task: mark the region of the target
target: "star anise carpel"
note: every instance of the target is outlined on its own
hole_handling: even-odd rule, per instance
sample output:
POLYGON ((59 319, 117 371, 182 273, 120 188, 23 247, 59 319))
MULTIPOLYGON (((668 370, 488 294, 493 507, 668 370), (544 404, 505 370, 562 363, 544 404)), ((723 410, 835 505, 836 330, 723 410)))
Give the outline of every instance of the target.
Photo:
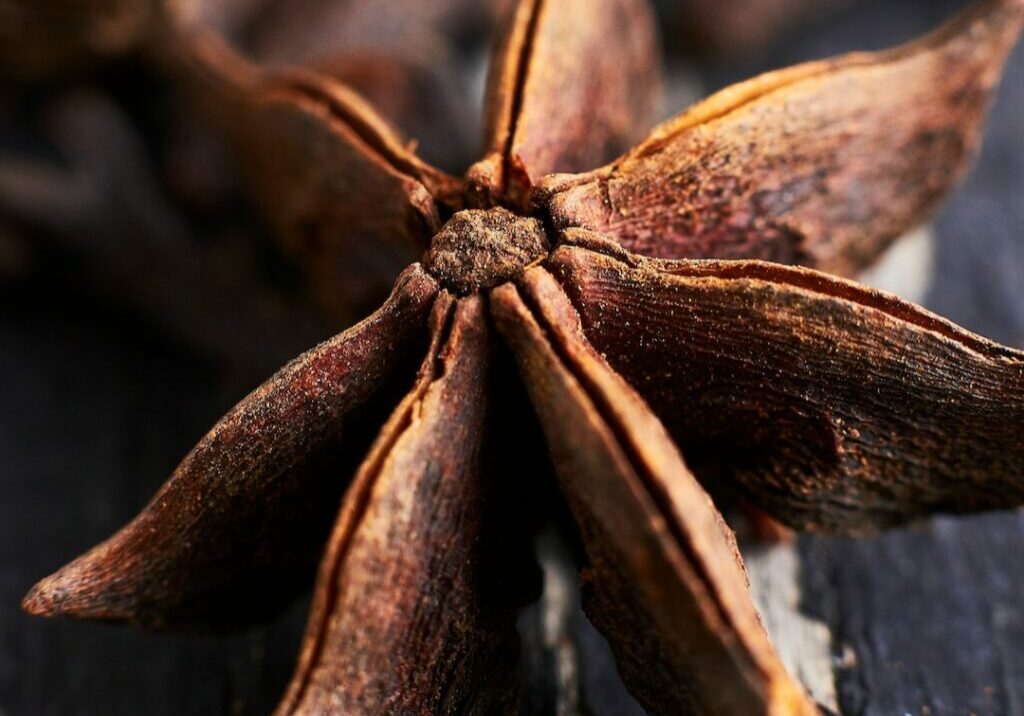
POLYGON ((360 323, 300 356, 239 403, 201 440, 143 512, 116 535, 36 586, 24 602, 29 612, 131 622, 154 628, 226 629, 264 619, 305 588, 319 560, 316 590, 299 664, 278 713, 495 713, 515 710, 516 612, 534 596, 528 532, 544 508, 522 493, 539 476, 522 474, 518 454, 533 450, 523 416, 502 404, 510 389, 528 393, 586 555, 586 614, 609 640, 627 688, 650 713, 813 714, 819 709, 784 667, 760 623, 733 536, 707 491, 726 486, 792 527, 859 533, 927 515, 1017 506, 1024 500, 1024 353, 978 337, 912 304, 822 271, 850 275, 872 262, 893 239, 923 219, 963 172, 978 145, 987 100, 1024 20, 1021 0, 984 0, 927 38, 887 52, 853 55, 774 72, 723 91, 637 140, 657 93, 657 46, 652 18, 643 0, 519 0, 510 11, 488 83, 485 156, 460 179, 427 165, 357 93, 316 71, 257 67, 205 29, 180 29, 178 49, 233 132, 259 197, 282 231, 321 273, 326 293, 349 308, 365 299, 398 261, 410 259, 383 305, 360 323), (521 385, 502 369, 506 351, 518 367, 521 385))

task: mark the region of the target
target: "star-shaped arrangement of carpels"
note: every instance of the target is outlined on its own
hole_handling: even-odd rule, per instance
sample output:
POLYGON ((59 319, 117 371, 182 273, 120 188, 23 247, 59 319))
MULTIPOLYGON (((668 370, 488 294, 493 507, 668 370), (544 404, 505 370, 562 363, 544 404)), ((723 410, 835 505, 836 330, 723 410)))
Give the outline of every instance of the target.
MULTIPOLYGON (((819 709, 779 660, 754 609, 736 542, 709 494, 728 490, 793 528, 863 533, 930 514, 1014 507, 1024 499, 1024 353, 990 342, 898 298, 844 279, 871 264, 892 240, 922 220, 957 180, 978 147, 987 101, 1024 21, 1023 0, 984 0, 925 38, 879 54, 854 54, 770 73, 729 88, 660 125, 636 145, 658 88, 657 38, 645 0, 520 0, 512 5, 490 71, 485 114, 487 155, 459 179, 427 166, 357 94, 321 73, 254 66, 205 28, 177 28, 177 52, 220 105, 266 210, 334 276, 357 258, 418 254, 376 313, 291 362, 239 403, 199 442, 141 514, 117 534, 37 585, 23 602, 29 613, 131 622, 154 628, 231 629, 269 618, 308 586, 319 562, 313 605, 295 673, 278 714, 490 714, 516 711, 517 613, 538 594, 529 532, 553 520, 543 486, 550 475, 572 513, 567 528, 581 547, 585 613, 609 641, 624 683, 650 714, 815 715, 819 709)), ((353 282, 378 280, 370 267, 353 282)))

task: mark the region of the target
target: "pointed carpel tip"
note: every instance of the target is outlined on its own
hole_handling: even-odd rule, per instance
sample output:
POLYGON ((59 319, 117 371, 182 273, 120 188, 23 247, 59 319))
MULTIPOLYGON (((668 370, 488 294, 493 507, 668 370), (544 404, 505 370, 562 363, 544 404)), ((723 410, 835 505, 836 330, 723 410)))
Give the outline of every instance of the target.
POLYGON ((21 608, 30 615, 44 617, 68 616, 78 618, 96 618, 100 616, 96 611, 96 599, 95 584, 90 585, 89 580, 84 580, 80 562, 76 560, 38 582, 30 589, 21 602, 21 608))
POLYGON ((21 609, 31 616, 48 617, 56 616, 62 613, 61 604, 67 600, 61 596, 65 591, 58 586, 61 571, 39 581, 30 589, 21 602, 21 609))

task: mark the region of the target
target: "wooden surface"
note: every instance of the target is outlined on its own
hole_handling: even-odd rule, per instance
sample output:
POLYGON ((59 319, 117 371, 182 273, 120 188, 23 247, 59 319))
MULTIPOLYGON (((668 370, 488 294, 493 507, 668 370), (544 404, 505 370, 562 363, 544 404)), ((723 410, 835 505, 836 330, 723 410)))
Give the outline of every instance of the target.
MULTIPOLYGON (((192 360, 133 316, 69 290, 65 281, 0 283, 0 714, 264 714, 277 702, 292 668, 307 605, 299 604, 277 624, 226 640, 141 634, 127 629, 27 618, 17 604, 31 583, 108 534, 137 511, 206 428, 241 395, 229 379, 192 360)), ((804 536, 791 550, 750 556, 766 613, 782 650, 807 663, 805 676, 827 695, 830 685, 843 715, 915 715, 1024 714, 1024 517, 1007 513, 955 519, 944 518, 865 540, 804 536), (796 621, 788 603, 800 605, 796 621)), ((934 237, 935 277, 925 304, 968 327, 1003 342, 1024 347, 1024 144, 1024 53, 1017 51, 1001 90, 979 169, 936 221, 934 237)), ((917 0, 894 3, 875 0, 786 42, 755 63, 714 68, 702 75, 708 89, 767 67, 862 46, 877 47, 908 37, 944 17, 957 2, 917 0)), ((573 580, 560 581, 569 605, 536 610, 524 620, 537 639, 558 645, 564 669, 587 686, 589 711, 598 715, 636 713, 614 679, 606 647, 573 608, 573 580), (559 608, 568 613, 568 630, 582 635, 575 656, 559 638, 559 608)), ((528 700, 531 713, 555 713, 554 699, 541 694, 528 700)), ((581 713, 580 703, 562 703, 561 713, 581 713)))

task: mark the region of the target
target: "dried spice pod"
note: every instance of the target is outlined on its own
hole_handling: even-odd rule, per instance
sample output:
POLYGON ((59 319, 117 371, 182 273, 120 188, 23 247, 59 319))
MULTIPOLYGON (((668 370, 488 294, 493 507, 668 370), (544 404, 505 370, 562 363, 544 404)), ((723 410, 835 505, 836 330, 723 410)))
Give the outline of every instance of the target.
MULTIPOLYGON (((794 527, 854 531, 890 526, 933 512, 964 512, 1011 507, 1024 500, 1020 477, 1024 472, 1024 352, 997 345, 893 296, 811 270, 760 262, 626 260, 566 245, 555 252, 550 262, 576 300, 589 338, 631 385, 647 398, 692 461, 700 457, 711 480, 737 481, 753 501, 794 527)), ((594 246, 593 238, 578 230, 569 236, 594 246)))
POLYGON ((422 253, 441 224, 436 195, 450 196, 459 182, 420 161, 374 110, 355 93, 308 73, 291 72, 268 81, 248 109, 244 127, 239 127, 245 167, 266 212, 275 218, 280 237, 302 257, 324 308, 343 321, 359 316, 380 299, 380 295, 396 273, 422 253), (275 151, 267 151, 267 141, 271 140, 275 151))
POLYGON ((414 267, 401 278, 392 297, 375 315, 296 359, 237 405, 198 444, 139 516, 113 537, 38 585, 23 603, 28 612, 140 623, 152 628, 231 629, 271 615, 307 586, 345 483, 336 455, 353 426, 350 417, 357 407, 369 400, 419 342, 436 288, 432 280, 414 267))
POLYGON ((621 673, 637 699, 652 713, 816 714, 817 710, 788 675, 769 644, 746 588, 745 574, 730 533, 709 498, 689 472, 661 424, 623 380, 613 372, 587 343, 574 308, 553 277, 542 269, 533 269, 521 279, 523 297, 510 284, 494 290, 491 304, 500 329, 515 354, 545 430, 562 485, 580 525, 591 563, 592 600, 585 605, 589 616, 611 641, 621 673))
MULTIPOLYGON (((358 96, 309 72, 246 75, 245 65, 224 66, 248 104, 239 121, 250 140, 287 137, 253 166, 270 197, 297 216, 333 211, 359 225, 366 250, 412 245, 424 252, 382 311, 281 373, 204 440, 149 509, 112 541, 39 585, 26 603, 34 612, 120 618, 167 626, 243 622, 257 604, 237 605, 262 572, 284 591, 297 553, 310 554, 311 522, 301 500, 318 488, 292 480, 314 456, 363 458, 363 446, 336 439, 352 418, 352 407, 373 397, 429 330, 427 313, 434 305, 433 341, 415 387, 385 427, 347 496, 326 555, 301 662, 280 713, 504 712, 512 708, 511 619, 516 583, 495 594, 486 561, 521 539, 504 525, 532 526, 547 504, 514 474, 519 461, 481 468, 482 445, 505 457, 533 449, 537 425, 524 425, 522 383, 486 377, 509 356, 491 346, 484 308, 488 307, 520 369, 587 552, 588 613, 609 639, 630 692, 652 713, 779 716, 816 713, 816 708, 776 656, 753 607, 733 537, 698 481, 742 487, 758 506, 803 527, 847 530, 888 524, 940 510, 967 511, 1022 504, 1022 353, 988 342, 904 302, 812 270, 747 260, 696 261, 706 251, 810 261, 847 271, 869 259, 900 224, 916 219, 949 184, 949 176, 929 187, 942 160, 954 174, 975 142, 982 111, 966 103, 984 98, 1024 17, 1024 0, 988 0, 935 36, 900 50, 784 71, 725 92, 602 171, 568 178, 540 174, 606 152, 617 129, 636 125, 655 79, 648 68, 647 11, 634 0, 522 1, 515 10, 494 75, 491 154, 459 180, 422 163, 358 96), (681 174, 692 141, 723 147, 724 137, 738 145, 718 158, 742 176, 742 192, 723 189, 714 173, 681 174), (581 94, 596 106, 561 108, 549 94, 570 86, 571 73, 602 75, 581 94), (688 238, 695 204, 738 223, 688 238), (844 149, 880 150, 887 131, 923 168, 871 152, 858 160, 844 149), (798 254, 779 237, 802 226, 808 242, 798 254), (518 493, 493 514, 480 502, 505 490, 518 493), (681 181, 708 183, 707 195, 668 190, 681 181), (549 34, 574 12, 561 53, 549 34), (800 194, 807 177, 826 178, 826 193, 800 194), (627 166, 624 189, 612 185, 614 169, 627 166), (584 226, 622 220, 603 235, 584 226), (636 243, 637 236, 664 236, 664 245, 636 243), (662 249, 679 261, 643 258, 662 249), (632 89, 623 65, 640 73, 632 89), (745 131, 767 143, 739 141, 745 131)), ((215 43, 190 47, 213 58, 215 43)))
POLYGON ((656 129, 647 140, 608 166, 584 175, 546 178, 537 202, 550 211, 558 228, 579 227, 611 234, 629 251, 660 258, 754 258, 805 265, 849 276, 869 265, 889 243, 922 220, 958 180, 977 149, 988 99, 1022 24, 1020 4, 991 0, 979 4, 928 37, 888 52, 854 54, 774 72, 726 89, 656 129))
POLYGON ((522 577, 492 556, 503 549, 493 543, 516 534, 493 525, 494 484, 485 479, 483 445, 487 423, 490 340, 482 299, 474 296, 457 303, 444 293, 434 308, 434 343, 424 362, 417 385, 396 410, 364 462, 349 493, 327 548, 299 666, 277 714, 317 714, 329 712, 514 713, 517 642, 513 596, 522 577))
POLYGON ((477 193, 484 195, 480 202, 499 202, 522 206, 528 201, 530 189, 540 176, 557 171, 578 171, 611 158, 638 139, 652 118, 660 86, 660 68, 656 60, 657 43, 650 9, 644 0, 518 0, 508 17, 490 70, 484 116, 486 156, 467 173, 477 193))

